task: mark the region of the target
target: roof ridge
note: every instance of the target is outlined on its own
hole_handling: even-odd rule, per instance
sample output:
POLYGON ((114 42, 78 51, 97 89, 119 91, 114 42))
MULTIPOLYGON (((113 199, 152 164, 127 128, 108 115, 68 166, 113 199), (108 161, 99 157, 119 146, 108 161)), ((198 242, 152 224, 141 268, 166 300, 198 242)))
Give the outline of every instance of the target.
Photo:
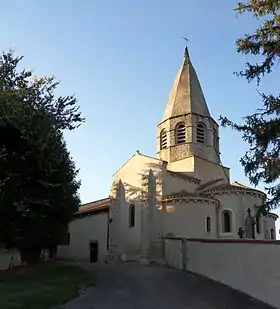
POLYGON ((106 197, 106 198, 101 199, 90 202, 85 203, 79 206, 81 207, 94 203, 95 203, 107 200, 108 199, 110 199, 110 197, 106 197))
POLYGON ((202 190, 202 191, 206 189, 208 187, 213 185, 214 184, 219 182, 220 181, 224 180, 224 178, 217 178, 219 179, 215 179, 207 182, 198 187, 197 190, 198 191, 202 190))
POLYGON ((182 174, 182 172, 176 172, 169 170, 167 170, 167 172, 173 175, 175 175, 182 178, 186 179, 190 179, 196 181, 200 183, 201 181, 201 180, 197 178, 186 174, 182 174))
POLYGON ((153 159, 157 161, 163 161, 161 159, 148 155, 138 152, 139 155, 149 158, 153 159))
POLYGON ((266 195, 265 193, 260 190, 248 187, 235 186, 231 184, 223 184, 216 186, 206 190, 203 192, 212 192, 216 191, 220 189, 230 189, 248 191, 252 191, 257 192, 261 194, 266 195))
POLYGON ((116 173, 117 175, 117 172, 121 170, 134 156, 136 156, 137 153, 134 153, 131 157, 124 162, 112 175, 113 177, 116 173))
POLYGON ((75 214, 75 216, 84 215, 94 213, 102 210, 106 210, 109 209, 110 200, 109 196, 108 198, 106 198, 98 200, 81 205, 75 214))

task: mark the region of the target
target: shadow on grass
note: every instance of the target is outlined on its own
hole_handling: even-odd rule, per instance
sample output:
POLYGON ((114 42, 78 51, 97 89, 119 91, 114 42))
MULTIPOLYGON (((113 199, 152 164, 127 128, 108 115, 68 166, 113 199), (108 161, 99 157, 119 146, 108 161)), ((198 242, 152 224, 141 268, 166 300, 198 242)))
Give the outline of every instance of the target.
POLYGON ((31 268, 25 268, 9 272, 0 272, 0 309, 47 309, 61 305, 78 296, 80 291, 95 283, 95 279, 92 274, 83 269, 74 266, 46 265, 42 265, 31 268))

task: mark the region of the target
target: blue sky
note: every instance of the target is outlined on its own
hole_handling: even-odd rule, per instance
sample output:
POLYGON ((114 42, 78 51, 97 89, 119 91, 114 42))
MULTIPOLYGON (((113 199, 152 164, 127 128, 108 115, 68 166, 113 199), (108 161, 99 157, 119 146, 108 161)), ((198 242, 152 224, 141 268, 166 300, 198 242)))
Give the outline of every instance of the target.
MULTIPOLYGON (((246 56, 238 55, 235 50, 235 40, 241 35, 255 28, 257 23, 248 14, 238 18, 233 10, 238 1, 180 0, 83 0, 50 0, 46 1, 30 0, 2 1, 0 25, 1 30, 0 43, 1 50, 14 48, 17 54, 25 56, 22 66, 35 70, 36 75, 55 75, 62 81, 58 92, 64 95, 75 94, 87 121, 80 129, 66 134, 68 146, 80 171, 82 182, 80 193, 83 203, 108 196, 112 175, 136 150, 155 156, 156 146, 156 126, 161 120, 172 84, 182 59, 184 48, 183 36, 188 36, 190 56, 200 79, 212 116, 216 119, 221 115, 226 115, 235 121, 240 121, 241 117, 254 111, 260 104, 255 83, 249 84, 243 79, 236 77, 233 72, 242 69, 246 60, 246 56)), ((222 160, 224 165, 231 167, 231 181, 237 180, 249 184, 238 161, 246 149, 239 134, 228 129, 220 128, 222 160)), ((271 91, 276 90, 276 78, 274 73, 262 83, 261 90, 271 91)))

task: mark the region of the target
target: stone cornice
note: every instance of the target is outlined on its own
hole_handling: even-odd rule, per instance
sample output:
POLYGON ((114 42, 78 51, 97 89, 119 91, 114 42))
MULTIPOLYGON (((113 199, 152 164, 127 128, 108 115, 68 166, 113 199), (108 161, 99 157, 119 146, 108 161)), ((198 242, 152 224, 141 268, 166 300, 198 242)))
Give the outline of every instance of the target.
POLYGON ((274 219, 276 221, 279 217, 277 214, 269 212, 270 213, 268 213, 264 216, 267 217, 274 219))
POLYGON ((192 117, 193 115, 201 117, 211 119, 219 128, 219 125, 213 117, 199 114, 195 113, 191 112, 193 113, 186 113, 179 115, 173 116, 163 120, 156 126, 158 127, 162 125, 162 124, 170 120, 175 118, 179 118, 183 116, 183 117, 187 116, 192 117))
POLYGON ((187 203, 192 202, 200 202, 210 204, 214 204, 215 206, 219 206, 220 203, 218 199, 208 197, 200 195, 196 195, 189 193, 185 193, 187 194, 169 195, 162 198, 162 202, 166 204, 177 202, 183 202, 187 203))
POLYGON ((258 196, 260 198, 265 198, 266 196, 267 195, 263 192, 255 189, 247 188, 245 188, 237 186, 232 185, 228 184, 230 185, 223 185, 219 186, 206 190, 204 190, 202 191, 204 195, 211 196, 222 194, 231 194, 233 193, 238 194, 242 194, 258 196))
POLYGON ((241 244, 252 244, 259 245, 257 244, 266 245, 280 245, 280 241, 278 240, 271 240, 263 239, 265 240, 249 239, 243 239, 235 238, 237 239, 223 238, 187 238, 183 236, 171 236, 167 235, 162 237, 162 239, 178 241, 196 242, 209 243, 225 243, 236 244, 234 243, 241 244))

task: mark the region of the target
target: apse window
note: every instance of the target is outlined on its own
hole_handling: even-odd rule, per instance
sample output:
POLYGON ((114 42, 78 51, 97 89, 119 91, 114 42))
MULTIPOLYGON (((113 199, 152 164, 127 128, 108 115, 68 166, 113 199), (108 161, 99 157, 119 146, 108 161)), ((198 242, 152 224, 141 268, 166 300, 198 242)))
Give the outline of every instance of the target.
POLYGON ((232 230, 232 213, 229 211, 224 211, 222 215, 223 228, 223 232, 226 233, 230 233, 232 230))
POLYGON ((256 217, 256 230, 259 235, 261 233, 260 228, 260 218, 258 214, 256 217))
POLYGON ((205 143, 205 136, 206 128, 204 123, 200 122, 197 125, 197 142, 200 143, 205 143))
POLYGON ((186 142, 186 134, 185 130, 186 132, 185 125, 182 123, 181 123, 176 126, 176 144, 181 144, 186 142))
POLYGON ((135 226, 135 206, 134 204, 130 204, 129 209, 129 227, 131 228, 135 226))
POLYGON ((166 149, 167 147, 167 135, 166 130, 162 130, 161 132, 160 139, 160 148, 162 149, 166 149))
POLYGON ((206 231, 209 233, 211 233, 211 218, 208 216, 206 219, 206 231))
POLYGON ((67 244, 65 245, 70 245, 70 238, 71 236, 69 232, 68 231, 67 238, 67 244))
POLYGON ((274 240, 275 238, 275 233, 274 229, 271 229, 271 239, 274 240))

